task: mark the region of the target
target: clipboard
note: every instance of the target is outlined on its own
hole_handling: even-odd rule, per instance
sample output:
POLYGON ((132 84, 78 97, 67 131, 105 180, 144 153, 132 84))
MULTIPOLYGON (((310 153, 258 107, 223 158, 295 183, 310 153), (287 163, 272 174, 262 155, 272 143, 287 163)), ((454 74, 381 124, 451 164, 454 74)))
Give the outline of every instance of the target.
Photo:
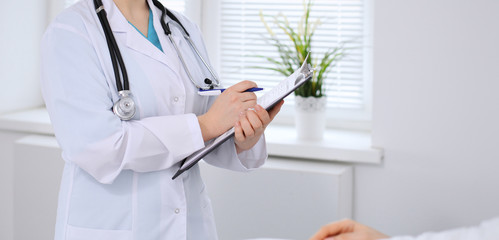
MULTIPOLYGON (((262 96, 257 101, 258 104, 268 111, 274 107, 278 103, 306 82, 312 79, 314 70, 308 63, 307 65, 308 54, 301 67, 292 74, 282 81, 276 86, 262 96)), ((235 129, 233 127, 221 135, 210 142, 203 148, 195 152, 183 160, 181 166, 172 179, 174 179, 189 169, 202 159, 205 156, 229 139, 234 136, 235 129)))

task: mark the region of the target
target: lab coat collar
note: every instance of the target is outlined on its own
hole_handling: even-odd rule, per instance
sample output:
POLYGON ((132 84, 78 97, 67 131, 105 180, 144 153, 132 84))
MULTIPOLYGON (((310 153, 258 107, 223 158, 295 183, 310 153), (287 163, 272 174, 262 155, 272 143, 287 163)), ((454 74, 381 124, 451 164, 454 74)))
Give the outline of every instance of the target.
MULTIPOLYGON (((126 46, 138 52, 154 59, 166 65, 177 74, 177 77, 181 77, 178 71, 180 70, 180 64, 177 58, 167 57, 168 46, 171 44, 164 33, 159 20, 161 15, 161 11, 153 5, 152 0, 147 1, 153 13, 153 24, 161 43, 164 53, 145 38, 130 24, 115 4, 113 0, 103 0, 104 7, 107 13, 108 20, 115 36, 122 34, 126 34, 126 46)), ((176 56, 176 54, 172 54, 172 56, 176 56)))
POLYGON ((113 0, 103 0, 104 9, 105 9, 108 21, 109 21, 111 28, 114 33, 127 32, 128 30, 126 24, 130 24, 128 22, 121 12, 115 4, 113 0), (122 23, 127 23, 125 24, 122 23))

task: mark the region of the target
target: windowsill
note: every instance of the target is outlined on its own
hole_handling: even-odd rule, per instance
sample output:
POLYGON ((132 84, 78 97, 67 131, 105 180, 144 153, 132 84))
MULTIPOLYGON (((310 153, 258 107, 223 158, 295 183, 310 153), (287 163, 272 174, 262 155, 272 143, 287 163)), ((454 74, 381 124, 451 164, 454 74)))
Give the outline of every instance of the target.
POLYGON ((30 133, 42 134, 46 134, 53 135, 54 133, 50 120, 48 113, 45 108, 37 108, 8 114, 0 115, 0 130, 30 133))
POLYGON ((337 162, 360 163, 380 164, 383 157, 383 149, 371 147, 371 135, 369 132, 348 130, 343 130, 327 129, 324 134, 323 141, 307 141, 297 139, 296 129, 292 126, 276 125, 271 124, 266 130, 266 137, 269 155, 274 156, 312 159, 337 162))
MULTIPOLYGON (((329 129, 325 132, 323 141, 309 141, 297 140, 296 131, 293 126, 271 124, 266 130, 266 137, 268 148, 268 152, 270 156, 312 159, 337 162, 358 163, 365 163, 380 164, 383 156, 383 150, 371 147, 371 136, 369 132, 344 130, 335 130, 329 129)), ((54 134, 46 108, 38 108, 4 115, 0 115, 0 130, 52 135, 54 134)))

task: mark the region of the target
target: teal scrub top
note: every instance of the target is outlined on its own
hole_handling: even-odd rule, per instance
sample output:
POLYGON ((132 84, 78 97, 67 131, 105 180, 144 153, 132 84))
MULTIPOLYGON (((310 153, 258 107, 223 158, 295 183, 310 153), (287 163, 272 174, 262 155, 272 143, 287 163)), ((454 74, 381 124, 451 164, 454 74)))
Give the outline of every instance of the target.
POLYGON ((147 37, 138 30, 133 24, 129 22, 137 31, 155 46, 160 50, 163 51, 157 34, 154 28, 153 23, 153 14, 151 9, 149 9, 148 31, 147 37))

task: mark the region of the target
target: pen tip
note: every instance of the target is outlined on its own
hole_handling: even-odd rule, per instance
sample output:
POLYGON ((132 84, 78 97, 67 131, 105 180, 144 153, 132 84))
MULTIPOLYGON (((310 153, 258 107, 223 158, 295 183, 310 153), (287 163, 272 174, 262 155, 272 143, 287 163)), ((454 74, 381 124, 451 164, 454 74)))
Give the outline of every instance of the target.
POLYGON ((176 180, 174 179, 176 178, 183 172, 179 170, 178 170, 172 178, 172 180, 176 180))

